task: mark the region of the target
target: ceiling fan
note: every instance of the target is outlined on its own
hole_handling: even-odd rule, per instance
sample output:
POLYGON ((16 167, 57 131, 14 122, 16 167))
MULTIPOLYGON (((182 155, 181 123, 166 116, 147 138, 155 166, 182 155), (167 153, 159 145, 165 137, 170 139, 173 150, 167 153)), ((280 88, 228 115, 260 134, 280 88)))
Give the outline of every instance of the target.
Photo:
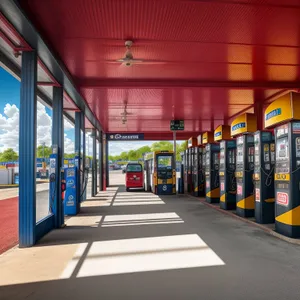
POLYGON ((111 61, 107 61, 107 62, 116 63, 120 63, 125 66, 128 67, 132 66, 134 64, 146 64, 164 64, 167 62, 159 61, 146 60, 136 59, 134 58, 131 49, 133 45, 133 41, 129 40, 128 39, 125 43, 126 51, 124 57, 120 59, 111 61))

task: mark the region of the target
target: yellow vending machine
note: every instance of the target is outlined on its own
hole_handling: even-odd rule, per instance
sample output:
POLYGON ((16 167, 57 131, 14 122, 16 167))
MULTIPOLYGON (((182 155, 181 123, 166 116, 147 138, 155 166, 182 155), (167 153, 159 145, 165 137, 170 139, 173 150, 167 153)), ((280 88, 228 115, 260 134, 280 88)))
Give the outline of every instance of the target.
POLYGON ((230 133, 230 125, 221 125, 216 128, 214 135, 214 141, 220 143, 220 166, 219 170, 220 192, 220 207, 225 210, 236 209, 236 185, 235 170, 236 148, 236 143, 235 139, 232 139, 230 133))
POLYGON ((292 92, 290 92, 271 103, 265 111, 264 119, 266 128, 275 128, 275 173, 274 177, 275 183, 275 227, 276 231, 289 237, 296 238, 300 238, 300 94, 292 92))
POLYGON ((256 116, 253 114, 246 113, 241 115, 234 120, 231 125, 231 136, 236 138, 236 176, 237 185, 236 204, 236 211, 239 216, 246 217, 254 217, 255 202, 254 197, 253 172, 254 172, 254 138, 253 134, 257 129, 257 123, 256 116))
POLYGON ((205 132, 202 136, 202 142, 205 147, 205 169, 206 191, 206 201, 209 203, 219 203, 220 199, 219 176, 219 162, 220 148, 219 144, 214 142, 214 136, 213 132, 205 132))

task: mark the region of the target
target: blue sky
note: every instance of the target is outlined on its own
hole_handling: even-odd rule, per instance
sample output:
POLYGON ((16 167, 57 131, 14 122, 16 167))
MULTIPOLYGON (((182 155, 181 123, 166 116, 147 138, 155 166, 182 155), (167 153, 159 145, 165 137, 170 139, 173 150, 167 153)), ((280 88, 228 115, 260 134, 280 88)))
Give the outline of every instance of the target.
MULTIPOLYGON (((0 67, 0 152, 8 148, 12 148, 18 152, 19 124, 20 91, 20 82, 8 73, 7 71, 0 67)), ((38 102, 37 111, 37 135, 38 145, 44 142, 49 146, 51 146, 52 110, 38 102)), ((68 153, 74 152, 74 131, 73 126, 69 123, 65 122, 65 151, 68 153)))

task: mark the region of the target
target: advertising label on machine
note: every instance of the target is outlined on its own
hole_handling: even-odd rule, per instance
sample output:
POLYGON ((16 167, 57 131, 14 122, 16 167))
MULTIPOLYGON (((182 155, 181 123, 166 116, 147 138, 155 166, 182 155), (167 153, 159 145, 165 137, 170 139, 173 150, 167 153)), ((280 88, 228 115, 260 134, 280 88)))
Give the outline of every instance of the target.
POLYGON ((210 181, 208 179, 206 182, 206 188, 210 188, 210 181))
POLYGON ((243 190, 242 185, 237 185, 237 193, 238 195, 242 195, 243 190))
POLYGON ((221 183, 221 191, 224 191, 225 190, 225 186, 223 180, 221 183))
POLYGON ((261 189, 257 188, 255 190, 255 200, 256 202, 260 202, 260 190, 261 189))
POLYGON ((276 203, 280 205, 287 206, 289 202, 289 195, 286 193, 281 192, 277 192, 276 199, 276 203))

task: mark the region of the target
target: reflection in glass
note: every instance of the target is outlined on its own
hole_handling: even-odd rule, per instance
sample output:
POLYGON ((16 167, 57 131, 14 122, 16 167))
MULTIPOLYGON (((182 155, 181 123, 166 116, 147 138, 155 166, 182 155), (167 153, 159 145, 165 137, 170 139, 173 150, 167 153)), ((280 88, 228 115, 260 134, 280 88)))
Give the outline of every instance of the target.
POLYGON ((41 103, 37 101, 37 139, 36 162, 36 223, 48 216, 52 212, 52 208, 54 200, 55 194, 54 195, 55 188, 49 189, 49 179, 50 159, 50 155, 52 152, 51 146, 52 138, 52 108, 46 107, 41 103))

